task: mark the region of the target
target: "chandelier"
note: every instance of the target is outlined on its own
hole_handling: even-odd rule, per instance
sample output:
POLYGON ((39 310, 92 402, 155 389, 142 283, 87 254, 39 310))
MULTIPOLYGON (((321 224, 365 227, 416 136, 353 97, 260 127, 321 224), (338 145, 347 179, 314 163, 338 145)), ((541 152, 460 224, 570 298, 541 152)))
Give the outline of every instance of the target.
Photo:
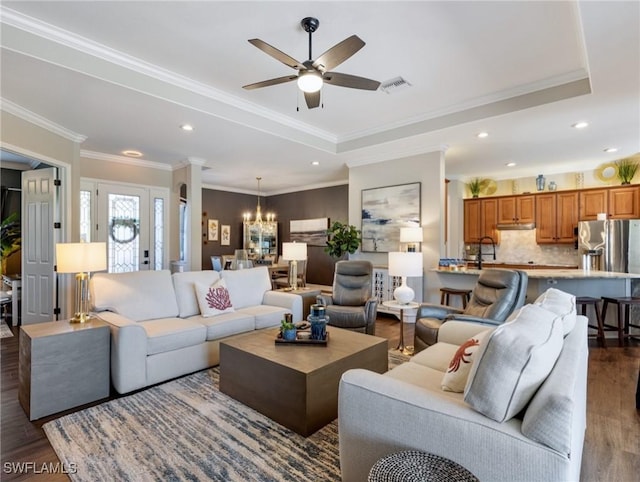
MULTIPOLYGON (((275 221, 275 213, 266 213, 266 219, 263 219, 261 210, 260 199, 261 195, 260 186, 261 177, 256 177, 258 185, 258 195, 256 212, 255 219, 252 223, 261 225, 265 222, 270 223, 275 221)), ((245 223, 251 223, 252 214, 249 212, 243 214, 243 218, 245 223)))

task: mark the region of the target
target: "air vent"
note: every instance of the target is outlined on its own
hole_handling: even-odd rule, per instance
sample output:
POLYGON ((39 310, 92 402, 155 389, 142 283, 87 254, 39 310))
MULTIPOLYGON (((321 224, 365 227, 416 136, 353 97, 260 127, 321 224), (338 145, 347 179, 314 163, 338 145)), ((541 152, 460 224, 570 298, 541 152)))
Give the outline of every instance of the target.
POLYGON ((396 77, 396 78, 386 81, 381 84, 381 90, 389 94, 405 89, 412 85, 407 81, 401 77, 396 77))

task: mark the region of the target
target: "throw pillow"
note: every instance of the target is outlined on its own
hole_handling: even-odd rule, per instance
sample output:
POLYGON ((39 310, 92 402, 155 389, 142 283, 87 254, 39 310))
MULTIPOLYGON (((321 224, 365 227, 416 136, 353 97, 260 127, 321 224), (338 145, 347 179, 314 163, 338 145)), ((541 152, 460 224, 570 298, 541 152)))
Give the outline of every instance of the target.
POLYGON ((513 320, 497 327, 479 347, 476 361, 472 365, 471 370, 464 393, 464 399, 473 409, 498 422, 503 422, 515 416, 524 408, 551 371, 562 349, 564 339, 561 319, 553 313, 535 305, 525 305, 517 313, 513 320))
POLYGON ((572 331, 575 325, 577 313, 575 296, 554 288, 549 288, 534 301, 534 304, 552 312, 561 317, 563 325, 563 332, 565 336, 572 331))
POLYGON ((205 285, 198 283, 194 283, 198 304, 200 308, 200 312, 203 317, 209 317, 225 313, 234 311, 230 298, 229 292, 224 279, 220 279, 210 286, 205 285))
POLYGON ((488 330, 475 335, 462 344, 455 353, 442 380, 441 386, 442 390, 463 393, 476 353, 481 342, 489 332, 488 330))

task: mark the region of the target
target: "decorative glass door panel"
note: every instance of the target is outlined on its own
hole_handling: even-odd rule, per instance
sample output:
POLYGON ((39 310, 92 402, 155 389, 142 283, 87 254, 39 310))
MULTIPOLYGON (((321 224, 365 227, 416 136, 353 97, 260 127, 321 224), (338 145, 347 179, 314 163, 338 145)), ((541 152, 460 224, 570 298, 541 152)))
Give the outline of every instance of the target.
POLYGON ((150 215, 148 190, 141 188, 102 184, 98 184, 98 239, 105 240, 107 244, 107 263, 108 271, 112 273, 146 270, 151 268, 150 232, 153 219, 150 215))

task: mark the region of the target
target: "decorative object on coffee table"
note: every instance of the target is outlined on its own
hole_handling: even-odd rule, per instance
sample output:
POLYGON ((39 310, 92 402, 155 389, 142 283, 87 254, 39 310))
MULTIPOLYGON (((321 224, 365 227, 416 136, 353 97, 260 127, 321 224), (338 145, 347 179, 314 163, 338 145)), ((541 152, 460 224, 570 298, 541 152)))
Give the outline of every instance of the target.
POLYGON ((310 315, 308 316, 308 320, 311 325, 311 340, 325 340, 327 337, 326 327, 328 320, 325 310, 325 306, 318 304, 314 304, 311 306, 310 315))
POLYGON ((296 339, 297 330, 295 326, 292 321, 292 316, 288 312, 285 317, 281 322, 281 334, 283 339, 288 341, 292 341, 296 339))

